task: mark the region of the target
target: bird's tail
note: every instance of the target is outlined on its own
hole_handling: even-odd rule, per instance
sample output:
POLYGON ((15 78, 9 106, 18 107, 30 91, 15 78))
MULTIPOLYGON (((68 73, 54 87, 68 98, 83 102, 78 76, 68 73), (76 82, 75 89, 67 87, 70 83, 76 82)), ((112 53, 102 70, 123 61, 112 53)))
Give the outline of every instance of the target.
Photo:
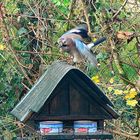
POLYGON ((105 41, 106 39, 107 38, 103 37, 99 39, 98 40, 87 45, 87 47, 89 50, 93 47, 105 41))
POLYGON ((84 50, 85 52, 85 57, 90 63, 91 64, 95 67, 97 67, 98 62, 96 58, 95 54, 90 51, 86 49, 84 50))

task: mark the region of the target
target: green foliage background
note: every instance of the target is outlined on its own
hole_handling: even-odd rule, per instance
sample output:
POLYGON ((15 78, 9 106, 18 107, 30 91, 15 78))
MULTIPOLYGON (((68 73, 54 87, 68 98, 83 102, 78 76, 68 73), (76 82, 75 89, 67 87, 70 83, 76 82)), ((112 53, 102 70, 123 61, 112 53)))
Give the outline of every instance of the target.
MULTIPOLYGON (((23 126, 12 116, 10 114, 11 110, 16 104, 29 90, 38 79, 42 73, 39 71, 42 71, 55 60, 64 60, 70 63, 70 58, 68 54, 62 53, 59 52, 57 41, 60 36, 66 31, 82 23, 87 23, 86 15, 88 18, 90 25, 92 39, 107 36, 107 42, 97 47, 93 50, 96 54, 100 66, 98 71, 95 71, 90 65, 85 72, 91 77, 98 75, 100 80, 99 85, 106 93, 106 94, 111 100, 114 103, 116 111, 118 111, 120 115, 120 119, 106 123, 112 127, 117 126, 120 130, 134 134, 137 138, 140 133, 140 118, 139 103, 136 106, 130 106, 126 105, 126 101, 123 94, 119 95, 114 94, 115 89, 126 90, 133 88, 135 88, 138 94, 134 99, 139 102, 139 89, 136 84, 140 77, 140 54, 139 50, 140 22, 140 9, 139 11, 140 4, 138 0, 136 6, 134 2, 133 8, 128 8, 130 0, 124 7, 123 5, 125 1, 121 0, 91 0, 87 1, 75 0, 2 0, 0 9, 1 13, 0 28, 1 26, 0 35, 0 45, 5 47, 5 49, 0 49, 0 119, 0 137, 4 137, 6 139, 13 139, 17 136, 25 136, 29 135, 28 129, 23 126), (127 36, 123 39, 118 38, 117 35, 119 31, 134 33, 130 36, 127 36), (115 79, 113 83, 109 82, 111 78, 115 79), (107 87, 114 87, 111 91, 107 87), (114 46, 110 46, 113 41, 114 46), (85 13, 85 8, 87 12, 87 16, 85 13), (118 11, 118 15, 114 16, 118 11), (116 55, 118 59, 114 59, 116 55), (83 7, 82 1, 84 5, 83 7)), ((115 136, 120 139, 125 139, 120 135, 115 136)), ((36 137, 36 133, 32 133, 32 136, 36 137)))

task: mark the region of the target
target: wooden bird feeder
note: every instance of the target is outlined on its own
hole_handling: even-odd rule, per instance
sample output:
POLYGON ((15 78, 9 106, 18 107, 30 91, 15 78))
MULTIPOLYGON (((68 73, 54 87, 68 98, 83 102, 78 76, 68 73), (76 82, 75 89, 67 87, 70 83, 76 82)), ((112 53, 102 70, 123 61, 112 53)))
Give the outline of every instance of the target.
POLYGON ((104 120, 117 119, 119 116, 115 111, 111 102, 99 87, 91 81, 91 79, 81 71, 73 66, 69 65, 64 62, 55 62, 50 66, 48 68, 44 74, 40 78, 37 82, 25 96, 21 100, 12 111, 11 113, 21 121, 28 124, 37 131, 42 131, 43 139, 49 139, 49 140, 53 139, 57 140, 62 139, 66 140, 67 139, 71 140, 74 139, 111 139, 113 138, 112 134, 108 133, 104 133, 105 130, 104 125, 104 120))

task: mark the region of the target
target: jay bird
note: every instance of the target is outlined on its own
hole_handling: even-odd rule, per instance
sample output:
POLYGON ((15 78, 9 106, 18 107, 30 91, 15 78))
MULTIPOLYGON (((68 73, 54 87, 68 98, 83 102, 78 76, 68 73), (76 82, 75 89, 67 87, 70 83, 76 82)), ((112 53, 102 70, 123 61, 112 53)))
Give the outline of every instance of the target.
POLYGON ((73 57, 73 61, 74 63, 78 63, 82 62, 86 60, 95 67, 97 67, 97 63, 98 63, 96 59, 95 55, 92 51, 91 48, 106 40, 106 38, 104 38, 104 37, 100 39, 95 42, 91 43, 87 45, 82 41, 86 38, 89 38, 88 34, 88 30, 86 25, 84 26, 79 26, 75 28, 70 30, 62 35, 59 39, 60 48, 63 52, 67 52, 68 53, 73 57))

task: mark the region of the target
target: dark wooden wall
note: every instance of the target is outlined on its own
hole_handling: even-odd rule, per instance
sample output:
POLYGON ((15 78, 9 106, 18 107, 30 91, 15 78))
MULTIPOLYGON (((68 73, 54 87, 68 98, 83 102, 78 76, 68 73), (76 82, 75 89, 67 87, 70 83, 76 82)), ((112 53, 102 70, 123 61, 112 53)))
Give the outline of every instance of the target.
POLYGON ((36 114, 30 119, 35 120, 41 121, 46 120, 82 120, 102 120, 107 118, 110 114, 105 111, 104 108, 101 107, 96 100, 91 99, 90 95, 89 94, 84 87, 80 87, 78 83, 76 83, 81 81, 76 81, 72 80, 70 76, 65 76, 57 86, 56 88, 50 96, 49 98, 43 106, 39 113, 36 114))

